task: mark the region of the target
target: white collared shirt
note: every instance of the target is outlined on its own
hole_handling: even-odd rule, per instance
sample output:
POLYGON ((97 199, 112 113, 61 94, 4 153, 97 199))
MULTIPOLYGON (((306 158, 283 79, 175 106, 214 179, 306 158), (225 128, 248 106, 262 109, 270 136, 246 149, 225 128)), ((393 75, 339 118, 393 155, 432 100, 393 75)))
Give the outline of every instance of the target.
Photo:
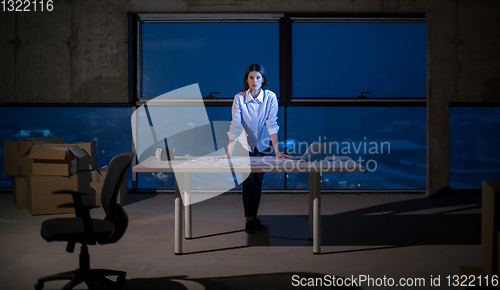
POLYGON ((246 132, 249 149, 253 152, 255 146, 259 152, 269 148, 270 134, 276 134, 279 129, 277 122, 278 103, 275 93, 269 90, 261 90, 257 98, 253 98, 249 89, 245 92, 241 92, 235 95, 232 107, 232 119, 228 135, 231 140, 237 140, 243 130, 246 132))

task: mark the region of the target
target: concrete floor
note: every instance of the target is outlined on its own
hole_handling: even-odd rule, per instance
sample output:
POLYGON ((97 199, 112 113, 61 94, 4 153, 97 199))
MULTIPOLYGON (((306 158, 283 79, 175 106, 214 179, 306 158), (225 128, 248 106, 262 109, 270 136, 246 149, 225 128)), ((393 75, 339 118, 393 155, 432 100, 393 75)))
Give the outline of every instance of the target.
MULTIPOLYGON (((123 289, 298 289, 292 285, 299 278, 322 278, 326 275, 347 278, 370 278, 375 283, 392 278, 397 285, 400 278, 423 278, 426 286, 411 289, 448 289, 446 276, 459 274, 459 266, 481 266, 480 250, 481 196, 464 194, 446 198, 427 198, 420 194, 323 194, 322 199, 322 255, 312 254, 312 241, 308 241, 308 196, 300 194, 264 194, 261 203, 260 218, 268 230, 251 236, 243 232, 244 222, 241 194, 227 194, 193 205, 193 240, 184 240, 184 255, 174 255, 173 229, 174 225, 174 199, 172 194, 147 195, 130 195, 125 208, 131 222, 124 237, 116 244, 90 247, 91 263, 92 268, 106 268, 127 271, 127 279, 123 289), (431 278, 440 278, 441 287, 430 287, 431 278)), ((47 243, 40 236, 40 223, 46 219, 68 215, 31 216, 28 210, 15 208, 10 194, 0 194, 0 289, 32 289, 38 277, 75 269, 78 263, 77 248, 73 254, 65 253, 65 243, 47 243)), ((367 281, 353 289, 397 289, 402 287, 369 287, 367 281)), ((60 289, 64 283, 54 282, 45 284, 45 289, 60 289)), ((102 209, 93 209, 93 217, 103 218, 102 209)))

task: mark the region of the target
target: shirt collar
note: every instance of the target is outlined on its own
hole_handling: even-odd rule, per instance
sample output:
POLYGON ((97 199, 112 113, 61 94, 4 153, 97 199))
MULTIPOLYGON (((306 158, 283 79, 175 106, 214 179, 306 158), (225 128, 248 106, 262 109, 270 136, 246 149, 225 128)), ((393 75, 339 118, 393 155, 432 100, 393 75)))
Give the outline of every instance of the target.
POLYGON ((245 101, 247 103, 253 100, 257 101, 257 103, 262 103, 263 101, 264 95, 264 91, 265 90, 261 89, 259 95, 254 99, 251 94, 250 90, 249 88, 246 92, 245 101))

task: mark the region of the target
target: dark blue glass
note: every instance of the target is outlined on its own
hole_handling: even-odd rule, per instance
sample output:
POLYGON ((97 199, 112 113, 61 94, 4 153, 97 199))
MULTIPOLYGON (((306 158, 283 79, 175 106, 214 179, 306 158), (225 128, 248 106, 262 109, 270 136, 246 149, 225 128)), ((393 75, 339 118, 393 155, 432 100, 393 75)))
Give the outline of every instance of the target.
POLYGON ((450 182, 451 188, 482 188, 482 180, 500 180, 500 107, 449 107, 450 129, 450 182))
MULTIPOLYGON (((95 140, 97 149, 97 167, 108 165, 112 157, 123 152, 132 150, 131 116, 132 112, 132 107, 0 107, 0 118, 2 126, 0 133, 0 140, 6 140, 33 137, 63 137, 66 143, 86 142, 95 140)), ((0 169, 2 173, 0 180, 0 188, 11 188, 11 178, 4 175, 3 150, 3 141, 0 145, 0 169)), ((129 189, 131 186, 131 170, 129 170, 129 189)))
MULTIPOLYGON (((156 189, 173 190, 175 187, 175 178, 173 173, 138 173, 138 188, 143 189, 156 189)), ((231 111, 231 107, 206 107, 207 115, 213 130, 214 126, 214 122, 222 121, 226 121, 227 129, 221 128, 225 133, 229 128, 229 123, 232 118, 231 111)), ((284 173, 266 173, 263 182, 263 189, 284 189, 284 173)), ((278 124, 280 128, 278 135, 279 140, 284 140, 284 109, 279 106, 278 113, 278 124)), ((229 140, 226 134, 221 134, 220 136, 226 139, 218 140, 214 146, 218 144, 223 144, 223 146, 227 146, 229 140)), ((217 187, 216 180, 214 180, 214 184, 209 184, 208 186, 215 188, 217 187)), ((241 184, 236 187, 236 189, 241 189, 241 184)), ((216 148, 217 150, 222 148, 216 148)))
MULTIPOLYGON (((426 107, 288 107, 287 112, 287 152, 291 155, 302 155, 312 142, 331 143, 332 147, 331 155, 340 156, 348 156, 365 167, 365 172, 359 173, 345 171, 334 173, 322 173, 322 189, 425 189, 426 183, 426 107)), ((287 189, 308 189, 308 178, 307 173, 288 173, 287 189)))
POLYGON ((278 23, 142 23, 141 85, 141 97, 156 97, 167 92, 195 83, 199 84, 202 96, 208 96, 210 92, 219 92, 215 97, 232 97, 243 88, 243 81, 246 68, 251 64, 258 63, 266 69, 270 89, 279 95, 279 28, 278 23))
POLYGON ((293 23, 293 97, 337 97, 357 97, 362 92, 372 92, 367 97, 399 97, 426 98, 426 23, 293 23))

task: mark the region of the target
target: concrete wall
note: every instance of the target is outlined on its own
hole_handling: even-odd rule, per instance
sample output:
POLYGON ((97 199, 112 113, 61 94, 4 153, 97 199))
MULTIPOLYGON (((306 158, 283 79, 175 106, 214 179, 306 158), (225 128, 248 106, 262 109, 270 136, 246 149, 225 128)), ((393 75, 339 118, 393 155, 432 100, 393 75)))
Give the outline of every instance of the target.
POLYGON ((35 102, 60 103, 119 103, 128 101, 127 50, 127 11, 158 12, 291 12, 400 13, 411 12, 426 13, 428 33, 428 106, 427 114, 428 130, 428 192, 432 193, 449 186, 449 139, 448 108, 449 102, 497 102, 500 85, 500 19, 500 0, 283 0, 169 0, 165 1, 153 0, 56 0, 54 12, 26 12, 18 13, 0 12, 0 103, 31 103, 35 102))
POLYGON ((427 188, 428 194, 433 194, 450 186, 449 114, 448 107, 450 102, 500 102, 500 51, 499 47, 500 31, 500 1, 446 0, 435 1, 429 0, 426 14, 428 34, 427 42, 428 56, 428 85, 427 118, 427 188))

